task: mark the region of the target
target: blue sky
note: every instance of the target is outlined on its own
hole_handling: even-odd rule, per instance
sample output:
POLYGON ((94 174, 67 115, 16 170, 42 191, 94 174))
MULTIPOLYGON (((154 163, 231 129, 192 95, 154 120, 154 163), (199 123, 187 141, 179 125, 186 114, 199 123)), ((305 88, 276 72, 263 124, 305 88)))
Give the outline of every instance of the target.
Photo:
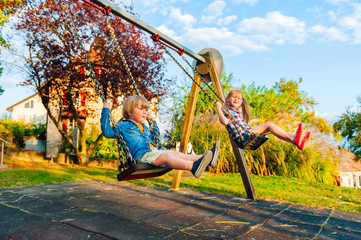
MULTIPOLYGON (((345 112, 346 108, 358 106, 356 99, 361 93, 361 3, 351 0, 321 0, 317 1, 289 0, 230 0, 226 1, 218 0, 214 1, 168 0, 129 0, 117 2, 126 4, 133 3, 135 12, 139 14, 139 18, 143 21, 164 33, 195 52, 208 47, 217 49, 222 55, 226 72, 233 73, 235 80, 234 85, 249 84, 253 82, 257 85, 271 86, 281 78, 296 80, 302 77, 301 89, 310 95, 319 103, 315 108, 317 113, 329 120, 335 120, 340 113, 345 112)), ((21 88, 15 88, 16 84, 23 76, 18 69, 12 67, 11 71, 6 71, 0 80, 0 85, 6 90, 0 98, 0 114, 5 113, 6 108, 32 94, 32 91, 21 88)), ((184 78, 184 74, 171 62, 168 67, 167 76, 172 77, 184 78)), ((4 53, 2 59, 7 57, 4 53)))

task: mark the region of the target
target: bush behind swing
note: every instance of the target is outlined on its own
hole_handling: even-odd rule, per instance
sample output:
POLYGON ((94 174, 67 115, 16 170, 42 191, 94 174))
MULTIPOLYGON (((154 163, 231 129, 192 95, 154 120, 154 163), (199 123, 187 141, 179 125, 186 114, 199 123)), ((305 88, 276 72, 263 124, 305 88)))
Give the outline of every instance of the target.
MULTIPOLYGON (((258 149, 254 151, 246 150, 243 151, 245 155, 250 173, 262 176, 279 176, 294 177, 308 180, 312 182, 319 182, 329 184, 335 184, 337 153, 336 155, 337 147, 329 144, 327 138, 323 139, 321 133, 314 127, 308 128, 312 131, 316 138, 309 143, 304 151, 300 151, 296 146, 277 139, 271 135, 269 140, 258 149)), ((197 154, 201 154, 212 147, 215 140, 220 140, 221 144, 221 150, 216 168, 211 168, 210 171, 216 173, 239 173, 239 166, 235 159, 231 143, 227 131, 218 121, 216 115, 210 114, 200 114, 194 122, 190 139, 193 145, 193 149, 197 154)), ((290 123, 289 126, 281 126, 287 129, 291 126, 295 129, 296 124, 290 123)), ((280 125, 282 123, 276 122, 280 125)))

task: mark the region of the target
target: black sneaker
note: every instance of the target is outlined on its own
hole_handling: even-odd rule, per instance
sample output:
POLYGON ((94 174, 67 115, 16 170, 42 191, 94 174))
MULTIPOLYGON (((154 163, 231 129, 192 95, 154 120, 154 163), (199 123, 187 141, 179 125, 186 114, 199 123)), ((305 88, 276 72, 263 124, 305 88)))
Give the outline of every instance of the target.
POLYGON ((212 159, 212 153, 209 149, 201 158, 195 161, 194 160, 193 166, 191 171, 194 176, 194 177, 198 178, 202 175, 204 171, 211 161, 212 159))
POLYGON ((211 150, 213 154, 212 159, 209 165, 212 167, 216 167, 217 162, 219 153, 220 151, 220 143, 217 139, 211 150))

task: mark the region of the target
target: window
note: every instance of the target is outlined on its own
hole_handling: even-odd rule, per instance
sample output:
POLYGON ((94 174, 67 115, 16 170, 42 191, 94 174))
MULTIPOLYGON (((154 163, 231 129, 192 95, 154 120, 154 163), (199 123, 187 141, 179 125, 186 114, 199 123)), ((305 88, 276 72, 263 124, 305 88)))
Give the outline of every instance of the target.
POLYGON ((25 104, 25 108, 34 108, 34 101, 32 100, 26 103, 25 104))
MULTIPOLYGON (((62 130, 65 132, 73 131, 74 127, 78 126, 77 125, 75 119, 69 118, 65 118, 67 119, 62 119, 62 130)), ((86 120, 85 119, 81 119, 81 124, 82 122, 83 127, 85 127, 86 120)))

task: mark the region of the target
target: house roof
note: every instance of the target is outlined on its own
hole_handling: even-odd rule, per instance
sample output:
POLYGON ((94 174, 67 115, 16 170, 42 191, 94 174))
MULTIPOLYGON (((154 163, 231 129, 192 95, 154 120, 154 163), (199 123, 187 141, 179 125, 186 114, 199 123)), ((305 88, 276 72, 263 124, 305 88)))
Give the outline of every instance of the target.
POLYGON ((353 160, 355 156, 351 151, 343 149, 342 152, 341 156, 339 159, 339 165, 338 167, 340 172, 357 172, 361 171, 361 162, 357 162, 353 160))
POLYGON ((7 111, 12 112, 14 107, 24 102, 25 102, 34 97, 37 95, 39 95, 39 93, 36 93, 24 99, 19 102, 14 104, 6 109, 7 111))

